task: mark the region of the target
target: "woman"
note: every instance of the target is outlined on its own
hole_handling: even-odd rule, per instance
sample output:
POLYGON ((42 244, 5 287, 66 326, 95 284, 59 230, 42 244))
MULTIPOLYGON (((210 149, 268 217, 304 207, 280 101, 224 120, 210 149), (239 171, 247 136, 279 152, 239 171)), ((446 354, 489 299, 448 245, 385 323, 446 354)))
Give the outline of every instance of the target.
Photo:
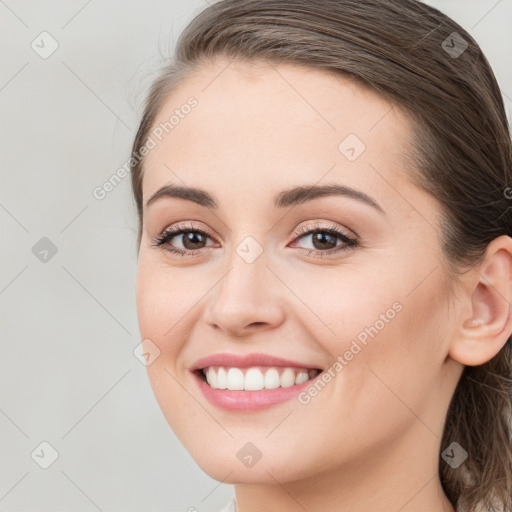
POLYGON ((139 218, 137 306, 141 336, 157 356, 147 369, 151 384, 168 423, 202 469, 216 480, 234 484, 236 497, 227 508, 239 511, 443 511, 510 510, 512 490, 511 404, 512 194, 512 146, 502 98, 491 68, 474 39, 446 15, 415 0, 224 0, 209 6, 190 23, 177 43, 176 57, 153 83, 133 146, 130 174, 139 218))

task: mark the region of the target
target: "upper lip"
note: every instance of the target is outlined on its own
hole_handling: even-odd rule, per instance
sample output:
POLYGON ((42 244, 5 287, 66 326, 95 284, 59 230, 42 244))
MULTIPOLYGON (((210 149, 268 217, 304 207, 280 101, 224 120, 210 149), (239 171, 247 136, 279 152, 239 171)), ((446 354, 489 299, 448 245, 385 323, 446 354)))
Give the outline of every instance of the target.
POLYGON ((261 353, 257 353, 242 355, 227 353, 217 353, 198 360, 191 366, 190 371, 200 370, 207 367, 216 366, 246 368, 254 366, 292 367, 311 369, 320 369, 319 367, 310 364, 306 364, 290 360, 261 353))

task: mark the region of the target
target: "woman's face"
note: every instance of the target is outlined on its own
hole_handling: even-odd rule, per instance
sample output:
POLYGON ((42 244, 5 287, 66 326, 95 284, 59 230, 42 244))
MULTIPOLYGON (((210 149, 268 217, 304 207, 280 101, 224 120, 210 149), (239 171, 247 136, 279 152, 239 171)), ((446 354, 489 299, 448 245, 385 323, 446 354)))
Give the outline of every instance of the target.
POLYGON ((437 201, 412 184, 406 158, 411 132, 406 117, 379 97, 341 77, 301 66, 252 64, 219 60, 215 65, 201 68, 171 95, 157 116, 144 166, 143 193, 144 208, 137 283, 137 306, 141 337, 154 352, 147 370, 156 398, 170 426, 201 468, 214 478, 228 482, 286 482, 382 460, 407 461, 411 476, 424 473, 426 463, 436 472, 443 423, 459 369, 448 356, 452 319, 439 238, 440 207, 437 201), (191 370, 207 366, 236 368, 216 384, 240 390, 214 390, 191 370), (199 188, 214 199, 195 201, 191 193, 175 197, 164 194, 145 204, 163 186, 199 188), (217 354, 241 356, 263 354, 287 360, 284 365, 264 360, 200 362, 203 358, 217 354), (346 193, 322 194, 284 191, 310 187, 335 186, 346 193), (324 371, 303 384, 291 385, 301 369, 324 371), (163 246, 152 245, 168 229, 178 227, 189 232, 169 236, 163 246), (260 388, 263 382, 278 389, 242 390, 245 386, 260 388), (184 256, 170 252, 170 248, 187 252, 184 256))

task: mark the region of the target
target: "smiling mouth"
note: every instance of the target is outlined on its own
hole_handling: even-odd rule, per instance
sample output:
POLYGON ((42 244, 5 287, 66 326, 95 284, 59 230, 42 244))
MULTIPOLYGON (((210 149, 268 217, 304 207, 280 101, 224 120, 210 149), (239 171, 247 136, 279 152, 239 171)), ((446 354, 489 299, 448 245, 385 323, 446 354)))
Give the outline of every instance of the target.
POLYGON ((314 369, 290 367, 266 366, 256 366, 245 368, 218 366, 210 366, 194 371, 196 375, 214 389, 257 391, 268 389, 285 388, 303 383, 316 377, 323 370, 319 369, 314 369))

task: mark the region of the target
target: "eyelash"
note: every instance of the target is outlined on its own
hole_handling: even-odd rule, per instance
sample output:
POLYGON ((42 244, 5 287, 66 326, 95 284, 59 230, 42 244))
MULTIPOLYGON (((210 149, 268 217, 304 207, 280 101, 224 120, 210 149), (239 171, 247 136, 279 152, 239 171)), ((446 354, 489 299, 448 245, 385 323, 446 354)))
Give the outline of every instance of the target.
MULTIPOLYGON (((310 256, 313 252, 318 257, 343 251, 347 251, 355 248, 360 245, 356 239, 352 238, 335 226, 325 227, 315 224, 313 228, 310 226, 303 226, 294 233, 294 242, 299 239, 308 235, 319 233, 326 233, 336 236, 344 242, 346 246, 338 247, 323 251, 312 249, 305 249, 310 256)), ((174 254, 191 257, 201 252, 201 249, 195 250, 184 250, 166 245, 171 239, 178 235, 192 232, 197 233, 210 238, 214 238, 209 231, 197 228, 192 225, 186 226, 179 225, 168 229, 155 237, 152 242, 152 246, 160 248, 174 254)))

